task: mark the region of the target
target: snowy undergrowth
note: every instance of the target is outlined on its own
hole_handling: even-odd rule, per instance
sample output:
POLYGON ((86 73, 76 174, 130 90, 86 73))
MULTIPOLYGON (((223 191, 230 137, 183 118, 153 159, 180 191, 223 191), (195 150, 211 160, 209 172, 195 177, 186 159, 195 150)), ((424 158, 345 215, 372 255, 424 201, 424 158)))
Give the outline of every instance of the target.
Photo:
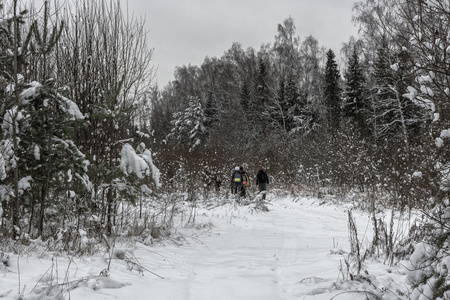
MULTIPOLYGON (((0 286, 0 298, 17 299, 21 296, 25 299, 187 299, 296 299, 406 299, 405 275, 400 264, 389 266, 373 258, 366 259, 362 273, 350 280, 345 265, 346 256, 351 252, 348 233, 348 213, 350 205, 327 204, 318 199, 297 197, 284 193, 271 194, 262 206, 258 201, 239 205, 229 198, 212 196, 194 202, 179 202, 171 222, 172 229, 155 238, 148 231, 135 238, 118 237, 110 248, 92 255, 70 256, 66 254, 34 251, 25 251, 20 255, 11 254, 0 270, 3 277, 0 286)), ((369 230, 370 216, 360 211, 353 211, 361 247, 368 247, 372 238, 369 230)))

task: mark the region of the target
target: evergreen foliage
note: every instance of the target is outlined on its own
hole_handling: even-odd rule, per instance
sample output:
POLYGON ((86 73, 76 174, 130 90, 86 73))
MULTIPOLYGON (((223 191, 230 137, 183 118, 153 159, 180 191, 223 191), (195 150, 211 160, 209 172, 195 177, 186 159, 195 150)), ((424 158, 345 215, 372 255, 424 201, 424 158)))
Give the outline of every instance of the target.
POLYGON ((172 122, 173 128, 169 138, 172 137, 177 141, 179 145, 189 145, 189 152, 193 151, 195 148, 200 146, 202 142, 206 137, 206 129, 205 124, 207 120, 201 103, 199 99, 195 97, 191 97, 188 106, 184 112, 175 113, 172 122))
POLYGON ((327 60, 325 68, 325 78, 324 97, 326 105, 327 111, 327 117, 329 124, 330 130, 336 131, 339 129, 340 123, 342 116, 341 108, 342 106, 340 82, 340 75, 334 53, 330 48, 327 52, 327 60))
POLYGON ((368 117, 370 114, 370 105, 368 99, 364 96, 365 88, 365 79, 362 66, 359 60, 359 54, 355 46, 345 74, 346 85, 345 92, 344 112, 345 116, 353 120, 357 129, 360 131, 362 136, 367 138, 370 133, 367 122, 368 117))

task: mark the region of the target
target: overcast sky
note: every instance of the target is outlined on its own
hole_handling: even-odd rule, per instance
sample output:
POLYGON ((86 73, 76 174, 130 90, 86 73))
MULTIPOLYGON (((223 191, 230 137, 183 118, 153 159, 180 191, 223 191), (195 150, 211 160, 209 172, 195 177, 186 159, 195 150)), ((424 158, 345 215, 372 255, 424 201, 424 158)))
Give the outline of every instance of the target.
POLYGON ((277 26, 290 16, 294 19, 296 27, 296 35, 303 39, 307 36, 312 35, 319 41, 319 45, 333 50, 338 58, 341 44, 348 41, 351 35, 356 35, 357 30, 351 21, 352 7, 355 0, 128 0, 128 10, 139 16, 145 16, 147 27, 149 31, 148 39, 150 48, 154 48, 154 55, 153 64, 158 68, 157 75, 157 81, 160 87, 165 86, 173 77, 175 67, 191 64, 200 66, 206 57, 221 57, 225 51, 231 48, 233 42, 239 42, 244 49, 251 47, 258 51, 263 42, 273 44, 277 31, 277 26))

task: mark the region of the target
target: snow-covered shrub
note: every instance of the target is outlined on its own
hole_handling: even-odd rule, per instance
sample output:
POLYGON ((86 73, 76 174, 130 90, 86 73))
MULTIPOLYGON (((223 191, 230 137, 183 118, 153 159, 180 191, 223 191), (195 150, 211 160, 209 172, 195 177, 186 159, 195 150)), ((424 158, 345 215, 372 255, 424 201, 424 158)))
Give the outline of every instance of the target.
POLYGON ((414 245, 414 251, 410 258, 407 266, 408 274, 408 280, 414 289, 409 299, 417 300, 428 299, 450 299, 450 276, 449 272, 450 264, 450 232, 448 226, 450 219, 450 209, 446 208, 438 213, 433 213, 433 216, 438 216, 438 218, 432 217, 424 226, 422 230, 426 232, 422 241, 418 242, 414 245))
POLYGON ((412 216, 403 212, 404 211, 397 212, 393 209, 389 217, 386 217, 385 212, 377 212, 373 211, 371 216, 373 227, 373 240, 368 248, 370 257, 381 260, 386 264, 392 266, 398 264, 401 260, 406 259, 410 256, 413 250, 411 245, 417 237, 417 226, 414 224, 410 226, 412 216), (405 230, 410 227, 409 231, 405 230))

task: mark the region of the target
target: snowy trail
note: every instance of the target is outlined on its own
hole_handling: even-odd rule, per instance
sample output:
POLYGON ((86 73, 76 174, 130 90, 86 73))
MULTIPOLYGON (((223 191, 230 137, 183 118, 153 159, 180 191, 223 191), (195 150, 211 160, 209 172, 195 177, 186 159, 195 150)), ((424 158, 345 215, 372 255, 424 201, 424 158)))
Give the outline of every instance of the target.
MULTIPOLYGON (((246 206, 236 211, 230 210, 222 213, 222 224, 215 226, 208 235, 199 237, 203 244, 192 242, 190 246, 184 246, 178 249, 172 261, 180 273, 176 289, 182 289, 189 299, 296 299, 300 298, 323 299, 330 299, 330 293, 320 293, 331 287, 338 276, 341 256, 329 254, 335 243, 348 245, 346 212, 337 210, 333 207, 319 206, 310 202, 304 204, 297 202, 281 201, 273 202, 268 213, 248 214, 246 206), (308 296, 313 290, 318 294, 308 296)), ((210 218, 207 212, 199 212, 205 220, 210 218)), ((171 300, 169 289, 175 288, 169 285, 165 293, 171 300)), ((212 223, 219 223, 216 218, 212 223)))
MULTIPOLYGON (((269 212, 252 213, 247 205, 236 208, 229 204, 210 209, 198 209, 195 226, 181 226, 177 229, 183 238, 179 241, 166 242, 152 246, 148 246, 138 243, 136 247, 129 250, 142 266, 164 278, 164 280, 146 271, 142 277, 136 270, 129 270, 124 261, 114 259, 111 265, 110 277, 106 280, 93 279, 70 290, 70 299, 175 299, 209 300, 230 299, 266 299, 270 300, 283 299, 329 299, 340 292, 332 289, 334 283, 339 275, 339 266, 343 256, 329 252, 337 247, 348 251, 347 213, 344 208, 340 208, 330 205, 319 205, 317 200, 304 199, 294 202, 292 198, 275 198, 270 201, 269 212)), ((60 276, 69 276, 71 281, 91 275, 98 275, 107 265, 106 257, 97 257, 77 259, 68 269, 68 262, 60 258, 58 264, 60 276)), ((37 299, 28 293, 49 267, 51 260, 39 259, 38 265, 31 265, 38 260, 29 259, 21 262, 22 286, 27 285, 26 299, 37 299)), ((4 281, 15 291, 17 284, 17 276, 7 273, 6 282, 0 277, 0 295, 10 287, 2 287, 4 281)), ((348 296, 336 299, 365 299, 363 295, 348 296)), ((13 292, 4 299, 17 299, 17 295, 13 292)))

